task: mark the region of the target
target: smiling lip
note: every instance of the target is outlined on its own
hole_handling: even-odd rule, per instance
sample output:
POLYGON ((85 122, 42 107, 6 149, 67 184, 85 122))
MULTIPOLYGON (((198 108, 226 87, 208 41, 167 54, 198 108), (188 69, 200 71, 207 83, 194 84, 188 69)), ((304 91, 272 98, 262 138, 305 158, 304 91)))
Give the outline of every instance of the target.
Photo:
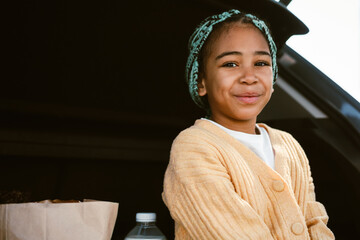
POLYGON ((241 103, 248 104, 253 104, 257 102, 260 96, 260 94, 256 93, 242 93, 244 94, 237 95, 235 96, 237 100, 241 102, 241 103))

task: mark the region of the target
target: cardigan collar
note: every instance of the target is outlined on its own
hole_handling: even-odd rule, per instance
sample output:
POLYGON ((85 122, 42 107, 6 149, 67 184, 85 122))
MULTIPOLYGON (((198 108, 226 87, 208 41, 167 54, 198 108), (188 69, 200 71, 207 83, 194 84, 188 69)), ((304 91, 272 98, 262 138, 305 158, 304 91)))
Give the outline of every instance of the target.
POLYGON ((288 153, 284 147, 284 143, 281 137, 281 131, 272 128, 267 125, 262 123, 258 124, 261 127, 265 128, 269 135, 270 139, 275 155, 275 171, 269 166, 252 151, 246 146, 239 141, 234 138, 223 130, 214 124, 208 121, 199 119, 195 121, 194 127, 199 127, 214 134, 231 145, 240 152, 251 168, 255 171, 261 176, 267 176, 272 179, 278 179, 283 177, 286 173, 286 161, 289 157, 288 153))

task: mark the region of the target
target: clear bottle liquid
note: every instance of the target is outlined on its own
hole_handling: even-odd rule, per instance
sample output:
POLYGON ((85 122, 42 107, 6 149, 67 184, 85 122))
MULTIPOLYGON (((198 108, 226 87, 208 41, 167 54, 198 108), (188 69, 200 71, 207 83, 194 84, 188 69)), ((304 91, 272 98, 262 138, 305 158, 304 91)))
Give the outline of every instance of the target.
POLYGON ((164 235, 155 224, 156 220, 156 214, 154 213, 137 213, 136 216, 136 226, 129 232, 125 238, 125 240, 166 240, 166 238, 164 235))

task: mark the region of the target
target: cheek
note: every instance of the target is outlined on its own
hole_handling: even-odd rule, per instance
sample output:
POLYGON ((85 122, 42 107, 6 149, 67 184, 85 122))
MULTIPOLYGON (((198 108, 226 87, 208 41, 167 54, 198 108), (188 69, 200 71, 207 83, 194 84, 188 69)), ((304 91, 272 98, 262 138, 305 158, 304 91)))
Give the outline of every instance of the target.
POLYGON ((259 72, 258 76, 262 79, 263 82, 264 80, 264 85, 265 83, 268 88, 273 88, 273 73, 270 69, 270 71, 265 71, 259 72))
POLYGON ((216 75, 215 74, 216 78, 215 82, 217 87, 220 88, 225 89, 229 89, 238 79, 240 74, 238 72, 234 71, 219 71, 216 75))
POLYGON ((220 72, 214 72, 208 82, 207 86, 209 90, 213 92, 216 91, 220 91, 224 89, 227 89, 231 84, 231 76, 228 75, 220 72))
POLYGON ((265 67, 267 68, 262 68, 258 70, 258 74, 259 74, 263 77, 267 79, 268 78, 272 78, 273 76, 273 74, 272 67, 265 67))

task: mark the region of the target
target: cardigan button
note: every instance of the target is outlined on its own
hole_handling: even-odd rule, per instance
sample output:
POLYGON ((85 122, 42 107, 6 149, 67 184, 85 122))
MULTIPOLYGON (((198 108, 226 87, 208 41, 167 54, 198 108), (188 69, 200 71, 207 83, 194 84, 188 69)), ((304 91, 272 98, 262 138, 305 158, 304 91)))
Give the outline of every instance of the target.
POLYGON ((291 229, 294 234, 299 235, 303 232, 304 229, 303 224, 302 224, 298 222, 299 223, 296 223, 292 224, 291 229))
POLYGON ((284 187, 284 183, 280 180, 275 180, 274 182, 273 180, 272 186, 275 191, 279 192, 283 191, 285 186, 284 187))

